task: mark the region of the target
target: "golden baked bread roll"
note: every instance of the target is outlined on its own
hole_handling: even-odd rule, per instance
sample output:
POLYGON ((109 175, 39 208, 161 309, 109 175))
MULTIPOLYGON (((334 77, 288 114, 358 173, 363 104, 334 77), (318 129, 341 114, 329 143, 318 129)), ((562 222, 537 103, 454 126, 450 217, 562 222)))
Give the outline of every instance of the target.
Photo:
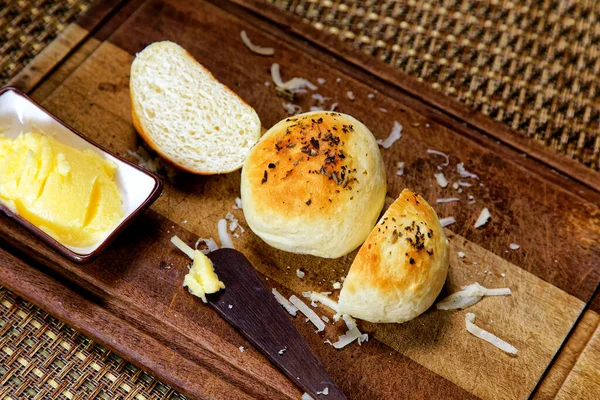
POLYGON ((340 295, 338 312, 372 322, 405 322, 418 316, 431 306, 442 289, 447 276, 449 260, 449 244, 435 212, 423 198, 405 189, 387 211, 377 224, 359 251, 344 282, 340 295))
POLYGON ((268 130, 250 152, 244 163, 241 180, 241 195, 244 214, 249 227, 266 242, 276 248, 294 253, 309 254, 326 258, 336 258, 347 254, 358 247, 365 239, 376 222, 385 201, 386 187, 385 167, 375 138, 366 126, 351 116, 335 112, 317 111, 286 118, 268 130))

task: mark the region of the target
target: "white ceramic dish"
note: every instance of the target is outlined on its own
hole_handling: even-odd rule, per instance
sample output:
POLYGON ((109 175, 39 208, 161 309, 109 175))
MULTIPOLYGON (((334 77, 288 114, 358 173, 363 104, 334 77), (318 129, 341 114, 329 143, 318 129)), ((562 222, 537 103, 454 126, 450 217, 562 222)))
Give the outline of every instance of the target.
POLYGON ((92 149, 103 157, 112 161, 117 164, 117 185, 121 194, 124 213, 123 219, 99 241, 88 247, 75 247, 64 245, 51 237, 21 217, 0 204, 0 209, 9 217, 19 222, 44 242, 66 257, 75 262, 82 263, 89 262, 94 258, 140 213, 152 204, 160 194, 162 190, 162 185, 158 177, 121 158, 114 155, 89 140, 62 122, 46 110, 17 89, 8 87, 0 90, 0 133, 10 137, 15 137, 21 132, 34 131, 50 135, 60 142, 81 150, 92 149))

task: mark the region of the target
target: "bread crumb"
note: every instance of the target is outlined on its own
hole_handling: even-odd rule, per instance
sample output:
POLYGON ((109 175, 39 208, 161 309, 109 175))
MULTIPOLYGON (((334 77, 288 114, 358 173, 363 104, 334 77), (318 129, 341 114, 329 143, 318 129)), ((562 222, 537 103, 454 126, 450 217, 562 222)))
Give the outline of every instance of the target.
POLYGON ((465 253, 461 251, 462 252, 458 252, 458 257, 461 258, 465 258, 465 253))
POLYGON ((246 349, 242 346, 240 346, 239 349, 239 351, 243 353, 245 350, 246 349))

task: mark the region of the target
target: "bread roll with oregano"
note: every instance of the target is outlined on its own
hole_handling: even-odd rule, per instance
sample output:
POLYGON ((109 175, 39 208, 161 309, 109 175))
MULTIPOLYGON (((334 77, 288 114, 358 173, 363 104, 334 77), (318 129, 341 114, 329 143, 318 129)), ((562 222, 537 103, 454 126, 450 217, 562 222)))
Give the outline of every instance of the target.
POLYGON ((431 306, 441 291, 447 276, 449 261, 449 243, 435 212, 423 198, 405 189, 381 218, 359 251, 343 284, 338 305, 338 312, 372 322, 405 322, 418 316, 431 306))
POLYGON ((184 49, 175 43, 164 41, 151 44, 137 55, 131 67, 130 88, 133 126, 152 149, 175 166, 192 173, 205 175, 231 172, 240 168, 248 152, 260 137, 261 123, 255 111, 235 93, 216 79, 184 49))
POLYGON ((328 258, 336 258, 347 254, 358 247, 366 238, 377 220, 385 201, 386 187, 385 167, 375 138, 366 126, 351 116, 335 112, 316 111, 284 119, 268 130, 250 152, 242 169, 241 194, 244 214, 249 227, 266 242, 276 248, 295 253, 308 254, 328 258))

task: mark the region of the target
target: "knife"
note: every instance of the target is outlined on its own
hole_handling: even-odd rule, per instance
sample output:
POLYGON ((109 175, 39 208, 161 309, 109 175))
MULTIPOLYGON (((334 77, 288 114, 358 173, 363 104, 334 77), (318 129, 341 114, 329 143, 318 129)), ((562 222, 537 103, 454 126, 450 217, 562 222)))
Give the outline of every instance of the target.
POLYGON ((225 248, 211 252, 208 256, 214 264, 216 273, 227 288, 207 297, 209 304, 229 323, 257 348, 291 380, 303 390, 311 395, 314 399, 341 400, 346 398, 341 391, 328 375, 325 369, 286 315, 282 307, 267 288, 254 268, 243 254, 233 249, 225 248), (328 393, 325 397, 322 392, 328 393))

